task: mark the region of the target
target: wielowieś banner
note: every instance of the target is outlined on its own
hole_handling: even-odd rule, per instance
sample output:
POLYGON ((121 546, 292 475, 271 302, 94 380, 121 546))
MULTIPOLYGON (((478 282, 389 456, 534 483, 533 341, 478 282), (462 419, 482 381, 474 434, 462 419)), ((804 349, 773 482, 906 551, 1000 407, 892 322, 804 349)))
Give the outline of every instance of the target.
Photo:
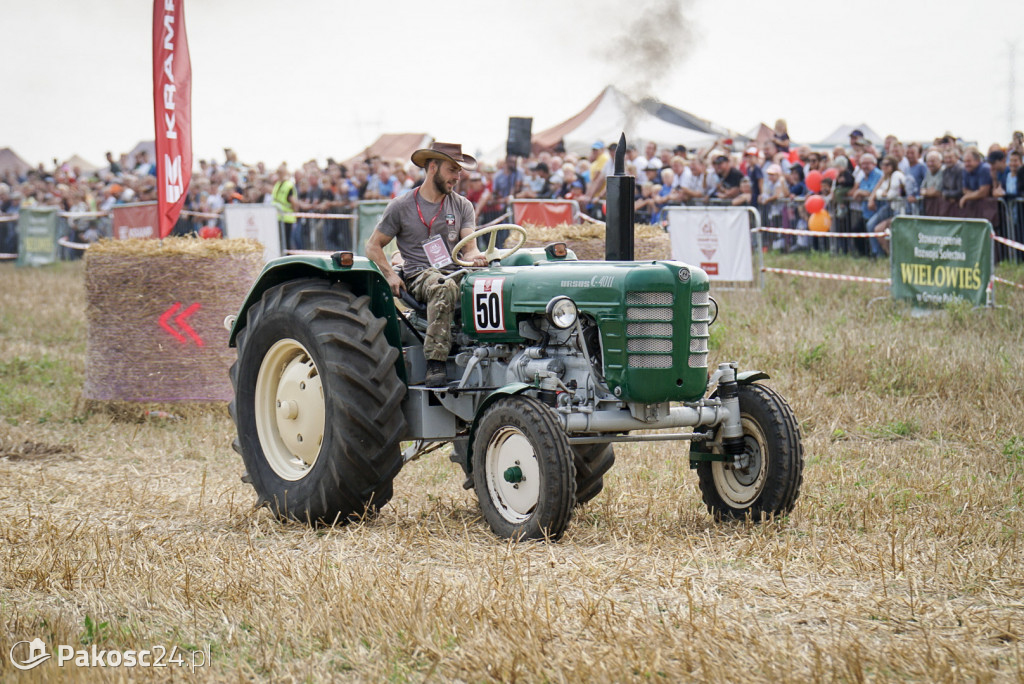
POLYGON ((55 263, 57 259, 58 231, 58 215, 55 207, 27 207, 20 210, 18 221, 19 248, 17 262, 17 266, 38 266, 55 263))
POLYGON ((985 306, 988 287, 991 279, 993 254, 991 224, 984 220, 900 216, 893 220, 891 226, 891 294, 894 299, 910 300, 915 306, 943 305, 963 300, 977 306, 985 306))

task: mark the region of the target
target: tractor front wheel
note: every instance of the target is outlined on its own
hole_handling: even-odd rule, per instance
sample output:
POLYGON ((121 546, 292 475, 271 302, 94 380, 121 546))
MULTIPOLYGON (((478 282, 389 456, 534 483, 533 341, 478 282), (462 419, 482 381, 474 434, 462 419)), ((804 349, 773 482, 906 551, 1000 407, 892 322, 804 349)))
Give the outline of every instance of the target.
POLYGON ((733 465, 721 461, 701 462, 697 468, 703 500, 711 514, 718 518, 743 518, 748 516, 756 522, 766 517, 788 513, 792 509, 799 494, 804 461, 800 431, 794 414, 783 397, 767 386, 753 384, 739 386, 739 404, 745 445, 744 452, 733 465))
POLYGON ((486 411, 480 421, 473 444, 473 480, 483 515, 497 536, 519 540, 545 538, 556 540, 561 537, 570 521, 575 500, 576 482, 573 452, 553 410, 537 400, 522 396, 512 396, 496 400, 486 411))

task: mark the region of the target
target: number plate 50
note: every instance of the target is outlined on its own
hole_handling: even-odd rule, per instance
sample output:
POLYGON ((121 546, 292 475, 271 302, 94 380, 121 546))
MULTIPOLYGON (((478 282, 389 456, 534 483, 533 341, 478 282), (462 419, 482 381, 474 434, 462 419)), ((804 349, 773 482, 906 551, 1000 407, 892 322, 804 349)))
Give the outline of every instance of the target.
POLYGON ((476 332, 506 332, 503 305, 503 285, 505 278, 479 278, 474 281, 473 288, 473 315, 476 332))

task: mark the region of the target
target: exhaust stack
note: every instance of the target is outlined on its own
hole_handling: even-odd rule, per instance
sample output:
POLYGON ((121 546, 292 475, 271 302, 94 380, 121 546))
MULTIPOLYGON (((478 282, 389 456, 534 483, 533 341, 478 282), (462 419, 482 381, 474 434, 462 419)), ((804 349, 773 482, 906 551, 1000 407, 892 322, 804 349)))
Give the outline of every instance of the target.
POLYGON ((635 177, 625 174, 625 160, 626 144, 624 131, 619 140, 615 155, 613 175, 607 178, 606 202, 606 261, 632 261, 634 257, 634 213, 635 177))

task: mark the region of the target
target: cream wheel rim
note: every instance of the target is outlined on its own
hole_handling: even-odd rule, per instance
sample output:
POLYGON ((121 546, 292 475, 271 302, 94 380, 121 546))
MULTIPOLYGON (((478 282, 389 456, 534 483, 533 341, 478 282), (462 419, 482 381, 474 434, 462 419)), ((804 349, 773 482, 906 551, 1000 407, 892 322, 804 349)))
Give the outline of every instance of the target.
POLYGON ((727 469, 722 461, 712 462, 712 470, 715 486, 719 495, 729 507, 740 510, 748 508, 754 504, 763 489, 768 469, 768 458, 767 441, 761 428, 755 420, 743 414, 741 418, 745 444, 745 454, 741 457, 745 462, 745 467, 741 469, 727 469))
POLYGON ((528 520, 537 507, 540 493, 540 470, 534 448, 524 433, 515 427, 505 426, 496 432, 487 446, 485 465, 488 492, 497 512, 508 522, 518 524, 528 520), (506 473, 515 473, 510 479, 506 479, 506 473))
POLYGON ((318 458, 323 439, 326 412, 320 373, 306 348, 295 339, 281 339, 269 349, 264 357, 257 377, 255 393, 255 409, 257 432, 264 455, 272 470, 283 479, 293 481, 301 479, 312 469, 318 458))

